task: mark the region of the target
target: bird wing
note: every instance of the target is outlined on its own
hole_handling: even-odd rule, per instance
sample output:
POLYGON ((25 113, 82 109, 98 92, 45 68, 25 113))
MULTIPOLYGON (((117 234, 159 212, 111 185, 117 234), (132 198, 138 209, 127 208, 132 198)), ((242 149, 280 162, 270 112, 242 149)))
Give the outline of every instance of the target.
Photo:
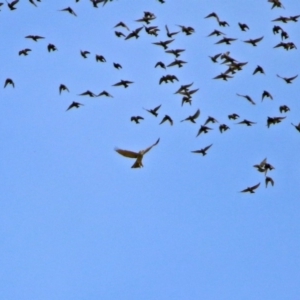
POLYGON ((115 148, 116 149, 114 150, 123 156, 130 158, 136 158, 138 157, 138 153, 132 151, 126 150, 115 148))
POLYGON ((200 110, 198 109, 194 115, 193 114, 192 119, 194 119, 198 118, 200 114, 200 110))
POLYGON ((140 151, 144 154, 143 155, 150 151, 152 148, 153 147, 157 145, 159 143, 160 139, 159 137, 158 140, 152 145, 144 150, 140 151))

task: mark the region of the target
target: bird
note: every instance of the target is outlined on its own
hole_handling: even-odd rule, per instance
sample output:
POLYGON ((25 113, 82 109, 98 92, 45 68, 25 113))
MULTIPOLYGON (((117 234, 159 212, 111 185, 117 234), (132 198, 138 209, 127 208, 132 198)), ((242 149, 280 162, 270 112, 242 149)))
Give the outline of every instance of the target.
POLYGON ((279 109, 280 113, 286 112, 285 113, 291 110, 290 109, 287 105, 283 105, 279 107, 279 109))
POLYGON ((97 62, 100 62, 98 61, 102 62, 106 62, 106 60, 103 55, 97 55, 97 53, 95 57, 97 62))
POLYGON ((257 170, 258 171, 262 173, 266 173, 266 171, 267 171, 265 167, 267 162, 267 158, 266 158, 262 160, 263 161, 258 164, 253 165, 253 168, 254 166, 257 170))
POLYGON ((87 91, 77 95, 82 96, 97 97, 95 96, 97 95, 92 92, 88 90, 87 91))
POLYGON ((160 125, 165 122, 168 121, 169 121, 169 122, 172 127, 173 123, 173 120, 172 119, 169 115, 165 115, 161 122, 158 124, 160 125))
POLYGON ((228 45, 232 44, 230 43, 232 42, 238 40, 234 38, 230 38, 224 37, 222 39, 215 43, 215 44, 219 44, 224 43, 228 45))
POLYGON ((265 184, 267 189, 268 183, 270 183, 273 187, 274 185, 274 180, 270 177, 266 176, 265 179, 265 184))
POLYGON ((231 120, 235 120, 239 118, 239 115, 235 113, 228 115, 228 118, 231 120))
POLYGON ((140 116, 132 116, 131 119, 132 122, 133 120, 136 124, 140 124, 139 123, 140 120, 144 120, 144 118, 140 116))
POLYGON ((183 52, 186 50, 184 49, 173 49, 171 50, 166 50, 165 53, 172 54, 176 57, 176 58, 180 56, 181 52, 183 52))
POLYGON ((164 63, 160 61, 156 63, 155 68, 159 66, 160 67, 164 69, 166 69, 166 67, 164 63))
POLYGON ((176 58, 173 62, 168 65, 167 66, 167 67, 178 66, 180 68, 184 65, 182 64, 188 63, 182 60, 177 60, 176 58))
POLYGON ((36 3, 32 0, 29 0, 30 3, 37 7, 36 3))
POLYGON ((121 27, 125 28, 126 29, 129 31, 130 30, 127 25, 123 22, 122 21, 118 23, 114 26, 114 28, 121 27))
POLYGON ((81 55, 83 58, 87 58, 87 55, 91 53, 88 51, 80 51, 81 55))
POLYGON ((217 63, 217 59, 223 54, 221 53, 219 53, 213 56, 209 56, 214 63, 217 63))
POLYGON ((186 34, 186 35, 190 35, 195 32, 194 28, 193 28, 189 26, 176 25, 179 26, 181 28, 182 32, 186 34))
POLYGON ((67 111, 73 108, 80 108, 78 107, 82 106, 84 105, 78 102, 73 101, 69 106, 66 111, 67 111))
POLYGON ((212 128, 210 128, 204 125, 201 125, 200 129, 199 129, 197 134, 196 137, 197 137, 203 132, 205 134, 207 134, 209 130, 212 130, 212 128))
POLYGON ((9 3, 8 1, 7 4, 10 10, 15 10, 16 9, 15 5, 19 2, 19 0, 15 0, 9 3))
POLYGON ((60 84, 59 89, 59 93, 60 95, 62 91, 68 91, 69 93, 69 90, 66 85, 62 84, 60 84))
POLYGON ((182 120, 181 121, 181 122, 186 121, 191 121, 192 123, 196 123, 195 120, 196 119, 200 116, 200 109, 197 109, 197 110, 194 114, 189 116, 186 118, 182 120))
POLYGON ((129 84, 135 83, 134 82, 126 80, 120 80, 120 81, 112 85, 113 86, 124 86, 124 88, 126 88, 130 85, 129 84))
POLYGON ((260 73, 265 74, 265 73, 262 67, 258 65, 255 69, 252 75, 254 75, 259 72, 260 73))
POLYGON ((257 46, 257 42, 258 44, 264 37, 263 35, 262 37, 255 39, 250 39, 243 42, 251 44, 254 46, 257 46))
POLYGON ((24 38, 26 38, 31 39, 36 42, 40 39, 44 39, 44 37, 36 35, 29 35, 24 38))
POLYGON ((193 85, 193 82, 189 84, 181 85, 181 87, 173 94, 178 94, 182 92, 183 91, 187 91, 189 88, 190 87, 193 85))
POLYGON ((262 94, 262 102, 265 96, 266 97, 267 97, 271 99, 272 101, 273 99, 273 97, 268 91, 264 90, 262 94))
POLYGON ((294 125, 293 123, 291 123, 300 133, 300 121, 298 125, 294 125))
POLYGON ((18 56, 22 55, 27 56, 28 54, 28 52, 33 51, 31 49, 27 48, 26 49, 20 50, 18 54, 20 55, 18 56))
POLYGON ((218 123, 218 122, 214 117, 208 116, 208 117, 204 124, 205 125, 209 123, 218 123))
POLYGON ((267 126, 269 129, 270 125, 274 124, 273 125, 280 123, 283 119, 287 118, 285 117, 268 117, 267 120, 267 126))
POLYGON ((220 21, 218 22, 219 26, 224 27, 229 26, 228 22, 224 21, 220 21))
POLYGON ((222 73, 213 78, 214 79, 223 79, 224 81, 228 81, 226 80, 234 77, 232 76, 231 76, 225 73, 222 73))
POLYGON ((139 32, 144 28, 142 27, 140 27, 134 30, 126 36, 125 40, 127 40, 133 37, 137 38, 135 39, 139 38, 139 34, 138 36, 139 32))
POLYGON ((158 36, 158 31, 160 31, 160 29, 156 26, 150 26, 148 27, 144 26, 145 30, 147 33, 147 34, 151 35, 158 36))
POLYGON ((199 150, 191 151, 193 153, 198 153, 203 155, 204 156, 208 153, 206 153, 208 150, 213 144, 210 144, 212 145, 207 146, 204 148, 199 150))
POLYGON ((277 78, 278 77, 284 80, 287 84, 291 84, 293 80, 297 78, 298 76, 298 74, 292 77, 286 78, 288 77, 282 77, 277 74, 277 78))
POLYGON ((119 70, 119 69, 123 69, 122 68, 121 64, 117 63, 113 63, 113 65, 115 68, 119 70))
POLYGON ((224 35, 226 34, 218 30, 215 30, 211 32, 207 37, 213 36, 216 35, 217 36, 224 35))
POLYGON ((255 193, 255 190, 259 187, 260 183, 257 184, 251 187, 247 187, 247 188, 239 192, 241 192, 245 193, 243 192, 255 193))
POLYGON ((154 144, 147 148, 138 152, 134 152, 132 151, 115 148, 115 151, 121 155, 130 158, 135 158, 136 160, 132 166, 131 168, 138 168, 143 167, 143 165, 142 160, 144 155, 148 152, 155 146, 159 143, 160 139, 160 137, 154 144))
POLYGON ((115 31, 115 35, 118 37, 125 37, 126 38, 125 34, 121 33, 123 32, 115 31))
POLYGON ((244 119, 244 120, 238 123, 235 124, 244 124, 248 126, 252 126, 252 125, 257 123, 255 122, 253 122, 246 119, 244 119))
POLYGON ((158 116, 158 113, 157 112, 161 106, 160 104, 159 106, 158 106, 153 109, 149 109, 149 110, 144 108, 144 109, 156 117, 158 116))
POLYGON ((69 7, 59 10, 60 11, 64 12, 64 11, 68 12, 73 15, 76 16, 78 16, 76 14, 71 7, 69 7))
POLYGON ((164 83, 162 82, 168 83, 170 80, 173 84, 174 80, 178 81, 178 78, 174 75, 164 75, 166 76, 162 76, 159 81, 159 84, 164 83))
POLYGON ((223 132, 228 130, 229 129, 231 128, 225 124, 221 124, 219 127, 220 132, 223 133, 223 132))
POLYGON ((250 96, 246 95, 242 95, 237 93, 237 96, 243 97, 248 100, 251 104, 255 105, 256 104, 252 99, 250 96))
POLYGON ((247 24, 242 23, 238 23, 239 26, 242 31, 250 30, 249 29, 249 28, 247 24))
POLYGON ((7 78, 5 81, 4 86, 4 88, 9 84, 13 86, 14 89, 15 85, 14 82, 11 78, 7 78))
POLYGON ((50 45, 49 43, 47 47, 48 51, 48 52, 55 51, 57 51, 57 49, 55 45, 50 43, 50 45))
POLYGON ((166 33, 167 31, 167 35, 171 40, 173 36, 179 33, 179 31, 175 32, 170 32, 167 25, 165 25, 166 33))
POLYGON ((97 95, 97 97, 104 96, 113 98, 113 96, 106 91, 105 90, 101 92, 97 95))
POLYGON ((285 17, 281 16, 277 18, 271 21, 274 22, 281 22, 286 23, 291 20, 290 19, 289 17, 285 17))
POLYGON ((162 46, 165 50, 169 47, 167 46, 174 41, 174 39, 170 39, 172 40, 169 40, 157 42, 151 43, 155 45, 162 46))
POLYGON ((213 12, 209 14, 204 18, 213 18, 211 17, 215 18, 219 23, 219 18, 217 14, 218 13, 213 12))

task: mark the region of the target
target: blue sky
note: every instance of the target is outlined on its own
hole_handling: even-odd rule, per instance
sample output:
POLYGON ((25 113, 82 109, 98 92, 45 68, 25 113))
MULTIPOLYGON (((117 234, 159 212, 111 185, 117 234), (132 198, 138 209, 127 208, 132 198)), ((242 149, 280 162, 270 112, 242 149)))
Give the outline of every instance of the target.
MULTIPOLYGON (((290 123, 299 124, 299 78, 289 85, 275 75, 291 77, 299 73, 299 50, 273 49, 282 40, 271 32, 276 24, 289 33, 289 40, 299 46, 299 22, 279 23, 270 21, 280 16, 293 16, 300 13, 300 4, 291 0, 283 1, 284 9, 272 8, 268 1, 199 1, 167 0, 164 5, 155 0, 114 1, 95 9, 89 1, 42 1, 35 7, 27 1, 21 0, 11 12, 5 2, 0 11, 0 58, 1 68, 0 85, 8 78, 14 79, 15 87, 0 88, 0 136, 2 141, 0 179, 0 299, 56 299, 143 299, 147 300, 172 299, 298 299, 300 294, 299 179, 299 133, 290 123), (166 23, 171 31, 179 30, 178 25, 192 26, 196 32, 191 35, 177 34, 169 49, 186 49, 179 58, 187 62, 182 68, 171 67, 166 70, 154 67, 157 62, 171 63, 175 58, 153 43, 168 40, 164 27, 166 23), (135 21, 143 16, 144 11, 154 12, 156 19, 150 24, 160 27, 159 37, 149 36, 142 29, 139 39, 125 40, 114 35, 115 25, 122 20, 132 30, 144 25, 135 21), (228 82, 211 79, 225 70, 227 66, 212 63, 208 56, 228 51, 235 60, 249 63, 228 82), (130 169, 135 160, 123 157, 114 151, 115 147, 136 152, 151 145, 160 137, 160 142, 143 158, 144 168, 130 169), (253 167, 265 158, 276 168, 268 174, 275 180, 274 187, 265 188, 264 176, 253 167), (193 95, 192 105, 181 105, 181 96, 173 94, 181 85, 192 83, 199 91, 193 95), (197 131, 209 115, 228 125, 230 130, 220 134, 217 124, 208 124, 213 130, 196 138, 197 131), (229 45, 215 45, 220 37, 207 37, 215 28, 238 40, 229 45), (90 98, 77 95, 87 90, 97 93, 106 89, 114 98, 90 98), (160 77, 167 74, 177 75, 179 82, 158 85, 160 77), (215 11, 221 19, 229 22, 230 27, 219 27, 215 19, 203 17, 215 11), (201 113, 195 124, 180 121, 199 109, 201 113), (281 123, 267 127, 267 117, 287 116, 281 123), (255 194, 244 194, 239 191, 261 182, 255 194), (128 88, 111 86, 122 79, 134 81, 128 88), (213 143, 206 156, 190 153, 213 143), (258 123, 251 127, 234 124, 246 118, 258 123), (173 127, 166 123, 158 125, 166 113, 175 121, 173 127), (262 36, 263 40, 255 47, 242 42, 262 36), (80 102, 85 106, 65 112, 72 101, 80 102), (269 91, 275 99, 260 101, 263 90, 269 91), (144 111, 161 105, 157 118, 144 111), (24 38, 28 35, 39 35, 46 38, 37 42, 24 38), (130 123, 130 116, 144 116, 140 124, 130 123), (237 22, 247 23, 251 30, 242 33, 237 22), (279 105, 289 105, 291 111, 285 114, 279 113, 279 105), (258 64, 264 68, 265 74, 251 75, 258 64), (257 105, 252 105, 236 93, 251 96, 257 105), (32 50, 27 57, 17 55, 18 51, 27 48, 32 50), (58 87, 63 82, 70 90, 59 95, 58 87), (47 53, 48 43, 54 44, 59 51, 47 53), (104 55, 106 62, 96 63, 95 54, 104 55), (226 116, 237 112, 241 119, 233 121, 226 116), (71 6, 77 17, 60 10, 71 6), (87 59, 81 57, 80 50, 91 51, 87 59), (112 62, 120 63, 123 68, 117 71, 112 62)), ((116 29, 127 34, 126 29, 116 29)))

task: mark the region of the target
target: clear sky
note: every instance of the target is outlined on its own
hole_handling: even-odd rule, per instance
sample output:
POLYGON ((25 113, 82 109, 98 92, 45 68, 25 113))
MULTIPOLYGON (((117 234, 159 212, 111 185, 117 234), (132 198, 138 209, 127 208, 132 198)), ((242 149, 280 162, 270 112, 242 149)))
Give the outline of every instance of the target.
POLYGON ((289 84, 277 76, 292 77, 300 73, 299 49, 272 48, 282 41, 280 35, 273 35, 273 25, 279 25, 290 37, 283 42, 292 42, 300 48, 299 22, 271 22, 280 16, 290 17, 300 14, 300 2, 293 0, 283 0, 284 8, 273 8, 267 0, 259 1, 232 0, 228 1, 168 0, 163 5, 156 0, 115 0, 97 9, 88 1, 63 0, 59 1, 43 0, 34 7, 28 0, 21 0, 12 12, 4 2, 0 14, 0 136, 1 140, 0 157, 0 300, 98 300, 123 299, 164 300, 235 299, 294 300, 300 298, 300 199, 299 132, 291 125, 300 123, 299 77, 289 84), (168 49, 186 49, 179 58, 187 63, 181 67, 153 68, 159 60, 168 66, 175 57, 164 52, 163 48, 151 43, 168 40, 165 25, 173 32, 180 30, 177 25, 192 26, 196 31, 188 36, 181 32, 176 35, 168 49), (149 35, 142 28, 139 39, 116 38, 115 29, 125 34, 145 24, 134 21, 143 17, 144 11, 153 12, 157 18, 149 24, 161 29, 157 37, 149 35), (228 52, 236 61, 248 63, 228 81, 212 79, 228 68, 220 59, 214 64, 208 56, 228 52), (153 144, 159 137, 160 141, 143 159, 144 168, 131 169, 134 160, 120 155, 113 148, 139 151, 153 144), (265 187, 265 176, 252 167, 265 159, 276 168, 266 174, 276 182, 274 186, 265 187), (174 94, 182 84, 194 83, 189 89, 200 89, 192 96, 192 103, 181 106, 182 95, 174 94), (215 28, 236 40, 230 45, 216 44, 222 37, 207 37, 215 28), (214 130, 195 137, 209 115, 220 122, 206 125, 214 130), (98 94, 105 89, 114 98, 78 96, 88 90, 98 94), (220 28, 215 18, 204 18, 212 12, 217 13, 221 21, 227 21, 229 26, 220 28), (160 77, 168 74, 175 75, 179 81, 159 84, 160 77), (281 123, 267 127, 267 117, 285 117, 281 123), (195 113, 199 108, 201 113, 194 123, 180 121, 195 113), (122 79, 134 82, 128 88, 111 86, 122 79), (252 194, 239 192, 260 182, 260 187, 252 194), (211 145, 206 156, 190 152, 211 145), (166 113, 174 120, 173 127, 168 122, 159 124, 166 113), (242 41, 263 37, 256 47, 242 41), (73 101, 85 104, 78 109, 66 110, 73 101), (257 123, 250 127, 235 124, 244 119, 257 123), (131 115, 145 117, 138 125, 130 121, 131 115), (157 118, 145 111, 160 105, 157 118), (16 86, 3 88, 6 78, 11 78, 16 86), (224 123, 231 128, 221 135, 218 127, 224 123), (257 65, 263 67, 265 74, 252 74, 257 65), (273 99, 261 99, 264 89, 272 94, 273 99), (243 33, 237 23, 247 23, 250 29, 243 33), (131 30, 113 27, 122 20, 131 30), (45 38, 36 42, 24 36, 37 35, 45 38), (279 113, 280 105, 288 105, 290 112, 279 113), (95 54, 103 55, 107 62, 96 62, 95 54), (70 89, 59 94, 59 84, 64 84, 70 89), (61 10, 71 6, 77 17, 61 10), (27 56, 19 56, 18 51, 30 48, 27 56), (46 46, 51 43, 58 49, 49 53, 46 46), (229 120, 228 115, 234 113, 241 117, 237 120, 229 120), (238 94, 251 96, 256 106, 238 94), (113 63, 122 64, 122 70, 114 68, 113 63), (80 51, 90 51, 85 60, 80 51))

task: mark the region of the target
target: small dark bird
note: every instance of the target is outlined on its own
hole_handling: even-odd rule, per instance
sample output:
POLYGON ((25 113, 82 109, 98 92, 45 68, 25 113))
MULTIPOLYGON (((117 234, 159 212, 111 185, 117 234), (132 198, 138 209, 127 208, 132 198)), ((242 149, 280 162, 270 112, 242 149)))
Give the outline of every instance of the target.
POLYGON ((289 36, 287 32, 283 30, 281 32, 281 38, 282 40, 290 38, 289 37, 289 36))
POLYGON ((243 42, 248 43, 249 43, 253 45, 253 46, 257 46, 257 42, 258 44, 264 37, 263 35, 262 37, 255 39, 250 39, 243 42))
POLYGON ((192 99, 188 97, 184 96, 182 99, 182 101, 181 105, 182 107, 184 103, 189 103, 191 106, 192 102, 192 99))
POLYGON ((165 25, 166 33, 167 31, 167 35, 171 40, 173 36, 179 33, 179 31, 175 32, 170 32, 167 25, 165 25))
POLYGON ((266 176, 265 181, 266 189, 268 185, 269 182, 273 187, 274 185, 274 180, 270 177, 266 176))
POLYGON ((284 119, 287 117, 268 117, 267 120, 267 126, 269 129, 270 125, 274 125, 279 123, 284 119))
POLYGON ((78 102, 73 101, 67 109, 66 111, 67 111, 73 108, 73 107, 78 108, 81 106, 82 106, 84 105, 78 102))
POLYGON ((136 160, 134 164, 133 164, 131 168, 138 168, 143 167, 142 160, 144 155, 148 152, 155 146, 159 143, 160 139, 158 139, 154 144, 144 150, 142 150, 138 152, 129 151, 116 148, 115 151, 124 156, 130 158, 136 158, 136 160))
POLYGON ((144 109, 156 117, 158 116, 158 113, 157 112, 161 106, 161 105, 158 106, 153 109, 151 109, 149 110, 144 108, 144 109))
POLYGON ((200 150, 190 151, 193 153, 198 153, 203 155, 204 156, 208 153, 206 153, 208 150, 213 144, 210 145, 200 150))
POLYGON ((273 30, 272 28, 273 34, 277 34, 280 32, 278 31, 283 31, 283 30, 280 26, 274 25, 273 30))
POLYGON ((144 118, 140 116, 132 116, 131 119, 132 122, 133 120, 136 124, 140 124, 139 121, 140 120, 144 120, 144 118))
POLYGON ((218 22, 219 26, 224 27, 229 26, 228 22, 224 21, 220 21, 218 22))
POLYGON ((173 94, 179 94, 183 91, 187 91, 189 88, 190 87, 193 85, 193 81, 191 84, 181 85, 181 87, 173 94))
POLYGON ((267 91, 263 91, 262 96, 262 101, 263 101, 264 97, 267 97, 271 99, 272 101, 273 99, 273 98, 271 94, 267 91))
POLYGON ((231 45, 231 42, 238 40, 234 38, 230 38, 224 37, 222 39, 215 43, 215 44, 219 44, 224 43, 228 45, 231 45))
POLYGON ((247 188, 241 191, 242 192, 256 193, 255 192, 255 190, 259 187, 260 183, 257 184, 251 187, 247 187, 247 188))
POLYGON ((223 133, 223 132, 228 130, 229 129, 231 128, 225 124, 221 124, 219 127, 220 132, 223 133))
POLYGON ((135 83, 127 80, 121 80, 121 81, 117 83, 112 85, 113 86, 124 86, 124 88, 126 88, 130 85, 129 84, 135 83))
POLYGON ((262 67, 258 65, 254 71, 252 75, 254 75, 259 72, 260 73, 265 74, 265 73, 262 67))
POLYGON ((295 15, 297 16, 291 16, 290 15, 289 20, 294 22, 298 22, 298 17, 299 19, 300 15, 295 15))
POLYGON ((105 90, 103 91, 97 95, 97 97, 104 96, 113 98, 113 96, 106 91, 105 90))
POLYGON ((210 33, 207 37, 213 36, 216 35, 216 36, 225 35, 224 33, 218 30, 214 30, 214 31, 210 33))
POLYGON ((139 34, 138 36, 139 32, 144 28, 142 27, 140 27, 134 30, 126 36, 125 40, 127 40, 133 37, 137 38, 135 39, 139 38, 139 34))
POLYGON ((212 130, 212 128, 210 128, 204 125, 201 125, 200 129, 199 129, 197 134, 196 137, 198 137, 203 131, 205 135, 206 134, 207 134, 209 130, 212 130))
POLYGON ((15 0, 9 3, 8 1, 7 4, 10 10, 15 10, 16 9, 15 5, 19 2, 19 0, 15 0))
POLYGON ((168 48, 168 44, 172 43, 174 40, 175 39, 171 39, 171 40, 162 41, 153 43, 152 44, 156 45, 161 46, 166 50, 168 48))
POLYGON ((178 66, 180 69, 183 65, 183 64, 187 63, 187 62, 180 60, 175 59, 175 60, 171 63, 166 67, 178 66))
POLYGON ((156 63, 155 68, 159 66, 160 67, 164 69, 166 69, 166 67, 164 63, 160 61, 156 63))
POLYGON ((262 173, 266 173, 267 172, 266 167, 265 168, 267 162, 267 158, 266 158, 261 162, 262 163, 256 164, 252 167, 255 167, 257 170, 258 171, 262 173))
POLYGON ((274 22, 280 22, 287 23, 287 22, 291 20, 289 19, 291 18, 287 17, 280 16, 280 17, 273 20, 271 21, 274 22))
POLYGON ((113 65, 117 70, 118 68, 118 70, 122 68, 122 66, 118 63, 113 63, 113 65))
POLYGON ((238 123, 235 124, 244 124, 248 126, 252 126, 252 125, 257 123, 255 122, 254 122, 244 119, 244 120, 238 123))
POLYGON ((173 50, 168 50, 164 52, 175 55, 176 58, 180 56, 181 52, 183 52, 186 50, 184 49, 177 49, 173 50))
POLYGON ((173 121, 170 116, 166 115, 165 115, 161 122, 158 124, 160 125, 166 121, 170 121, 169 122, 171 126, 173 125, 173 121))
POLYGON ((300 133, 300 121, 298 125, 294 125, 293 123, 291 123, 300 133))
POLYGON ((280 114, 281 113, 285 112, 283 113, 285 113, 291 110, 290 109, 287 105, 283 105, 279 107, 280 114))
POLYGON ((214 63, 217 63, 217 59, 219 58, 222 53, 218 53, 220 54, 217 54, 213 56, 209 56, 214 63))
POLYGON ((277 48, 282 47, 287 51, 295 48, 296 50, 297 48, 293 42, 287 42, 289 43, 281 42, 280 43, 274 46, 273 48, 277 48))
POLYGON ((237 93, 237 96, 243 97, 248 100, 251 104, 255 105, 256 104, 252 99, 250 96, 246 95, 242 95, 237 93))
POLYGON ((226 80, 234 77, 232 76, 231 76, 225 73, 222 73, 213 78, 214 79, 223 79, 224 81, 228 81, 226 80))
POLYGON ((83 58, 87 58, 87 55, 91 53, 88 51, 80 51, 81 55, 83 58))
POLYGON ((53 44, 48 44, 47 48, 48 50, 48 52, 55 51, 57 51, 57 49, 55 45, 53 44))
POLYGON ((68 91, 69 93, 69 90, 66 85, 62 84, 60 84, 59 89, 59 93, 60 95, 62 91, 68 91))
POLYGON ((192 123, 196 123, 195 120, 196 119, 200 116, 200 111, 198 108, 196 112, 195 113, 195 114, 192 115, 181 121, 181 122, 186 121, 191 121, 192 123))
POLYGON ((122 32, 116 31, 115 30, 115 35, 118 37, 126 37, 122 32))
POLYGON ((150 26, 148 27, 144 26, 145 30, 147 33, 147 34, 151 35, 158 36, 158 31, 160 31, 160 29, 156 26, 150 26))
POLYGON ((181 28, 182 32, 186 34, 186 35, 190 35, 195 32, 194 28, 193 28, 189 26, 185 27, 187 26, 177 25, 178 26, 181 28))
POLYGON ((228 118, 231 120, 235 120, 239 118, 239 115, 235 113, 228 115, 228 118))
POLYGON ((179 81, 177 77, 174 75, 165 75, 167 76, 162 76, 159 81, 159 85, 160 84, 163 82, 168 83, 168 81, 171 81, 173 84, 174 80, 179 81))
POLYGON ((44 39, 45 38, 40 36, 34 35, 29 35, 24 38, 29 38, 36 42, 40 39, 44 39))
POLYGON ((64 11, 68 12, 73 15, 76 16, 78 16, 76 14, 71 7, 68 7, 66 8, 58 11, 64 11))
POLYGON ((294 79, 298 77, 298 75, 296 75, 292 77, 288 78, 286 77, 282 77, 278 75, 276 76, 284 80, 287 84, 291 84, 294 79))
POLYGON ((19 56, 22 55, 27 56, 29 51, 33 51, 31 49, 27 48, 19 51, 19 56))
POLYGON ((204 18, 213 18, 211 17, 215 18, 219 23, 219 18, 217 14, 214 12, 213 12, 209 14, 204 18))
POLYGON ((118 27, 122 27, 127 29, 129 32, 129 29, 125 23, 124 22, 120 22, 114 26, 114 28, 118 27))
POLYGON ((249 29, 249 28, 247 24, 242 23, 238 23, 239 26, 242 31, 250 30, 249 29))
POLYGON ((97 53, 95 57, 97 62, 100 62, 98 61, 102 62, 106 62, 106 60, 103 55, 97 55, 97 53))
POLYGON ((96 97, 96 96, 97 95, 92 92, 88 90, 87 91, 77 95, 83 96, 96 97))
POLYGON ((7 78, 5 81, 4 88, 9 84, 13 86, 14 89, 15 85, 12 79, 11 78, 7 78))
POLYGON ((214 118, 210 116, 208 116, 208 117, 204 124, 205 125, 209 123, 218 123, 218 121, 214 118))

